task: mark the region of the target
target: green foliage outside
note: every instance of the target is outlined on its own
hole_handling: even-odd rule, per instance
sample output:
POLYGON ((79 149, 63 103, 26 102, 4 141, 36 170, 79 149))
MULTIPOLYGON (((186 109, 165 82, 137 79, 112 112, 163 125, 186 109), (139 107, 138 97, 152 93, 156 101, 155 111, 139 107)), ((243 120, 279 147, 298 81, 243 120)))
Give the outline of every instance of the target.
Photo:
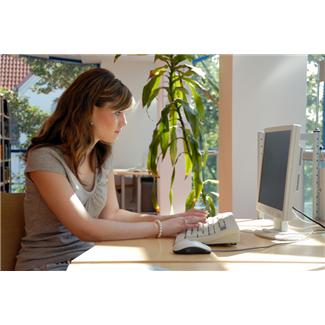
POLYGON ((55 90, 60 89, 66 89, 81 73, 97 66, 93 64, 86 64, 70 63, 63 61, 56 61, 44 59, 40 59, 26 56, 26 63, 30 66, 32 73, 36 76, 40 77, 40 80, 34 85, 33 90, 38 93, 47 94, 55 90))
POLYGON ((31 106, 27 98, 23 98, 18 96, 17 92, 4 88, 0 88, 0 92, 3 93, 8 102, 10 109, 10 114, 12 123, 11 134, 14 144, 15 142, 19 143, 19 147, 23 149, 27 148, 30 142, 31 138, 35 136, 40 127, 43 122, 48 116, 48 114, 40 109, 41 108, 35 106, 31 106), (22 143, 19 142, 19 139, 22 133, 26 135, 26 140, 22 143))
MULTIPOLYGON (((315 124, 316 120, 317 94, 317 62, 320 61, 325 60, 325 55, 317 54, 319 55, 308 55, 307 78, 307 93, 306 122, 306 133, 312 133, 316 126, 315 124)), ((312 195, 312 164, 309 160, 304 163, 304 190, 305 212, 311 215, 312 211, 311 209, 312 195)), ((322 107, 323 105, 322 98, 320 95, 319 114, 319 118, 317 127, 321 130, 321 135, 324 131, 322 126, 323 120, 322 115, 322 107)), ((308 141, 305 149, 312 149, 312 142, 308 141)))
MULTIPOLYGON (((205 136, 205 140, 209 150, 216 150, 218 153, 219 143, 219 101, 219 55, 209 55, 209 57, 194 64, 205 72, 206 83, 205 85, 206 91, 198 90, 201 96, 205 111, 205 120, 202 126, 202 132, 205 136)), ((218 192, 217 156, 212 155, 207 158, 205 169, 203 167, 203 180, 216 180, 215 182, 209 181, 204 184, 204 191, 211 193, 215 204, 217 206, 219 196, 218 192)), ((195 60, 201 57, 206 57, 203 55, 194 55, 195 60)), ((199 200, 198 206, 202 206, 203 201, 199 200)), ((202 143, 200 143, 200 148, 203 149, 202 143)))
MULTIPOLYGON (((45 119, 48 117, 48 114, 44 112, 39 108, 35 106, 31 106, 26 98, 19 97, 17 92, 10 90, 6 88, 0 88, 0 93, 4 94, 5 98, 7 99, 10 110, 11 122, 11 138, 12 147, 15 146, 25 150, 28 146, 32 137, 34 137, 45 119), (22 133, 26 135, 26 140, 21 143, 19 139, 22 133)), ((22 170, 16 174, 12 173, 11 177, 13 186, 11 190, 14 192, 24 192, 25 186, 24 171, 22 170)))

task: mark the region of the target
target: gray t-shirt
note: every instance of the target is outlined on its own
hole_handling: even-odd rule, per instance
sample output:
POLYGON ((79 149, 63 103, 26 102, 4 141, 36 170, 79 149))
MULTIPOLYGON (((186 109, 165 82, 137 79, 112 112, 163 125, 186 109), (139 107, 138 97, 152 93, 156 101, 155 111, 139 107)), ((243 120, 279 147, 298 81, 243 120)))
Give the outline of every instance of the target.
POLYGON ((104 207, 107 199, 107 178, 108 174, 112 169, 112 157, 108 158, 102 167, 101 173, 96 168, 96 174, 94 188, 88 192, 78 180, 66 163, 64 159, 63 154, 57 146, 38 148, 29 152, 27 160, 25 172, 26 178, 26 191, 24 205, 25 229, 26 234, 22 241, 22 247, 17 257, 16 270, 28 270, 46 265, 46 264, 64 262, 75 258, 93 246, 95 243, 82 241, 68 230, 64 226, 50 210, 40 195, 36 187, 29 177, 27 173, 33 171, 47 171, 59 174, 65 176, 71 185, 77 196, 85 207, 91 217, 97 218, 104 207))

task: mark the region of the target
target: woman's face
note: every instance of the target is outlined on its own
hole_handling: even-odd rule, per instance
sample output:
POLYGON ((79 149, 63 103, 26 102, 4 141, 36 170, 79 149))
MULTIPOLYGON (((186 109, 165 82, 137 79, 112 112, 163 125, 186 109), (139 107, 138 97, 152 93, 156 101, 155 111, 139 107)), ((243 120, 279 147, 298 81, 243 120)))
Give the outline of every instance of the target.
POLYGON ((93 111, 92 120, 92 124, 94 131, 95 141, 101 141, 109 143, 113 143, 117 138, 123 127, 127 125, 125 114, 126 111, 115 111, 111 109, 112 104, 108 103, 103 106, 104 107, 99 107, 95 106, 93 111))

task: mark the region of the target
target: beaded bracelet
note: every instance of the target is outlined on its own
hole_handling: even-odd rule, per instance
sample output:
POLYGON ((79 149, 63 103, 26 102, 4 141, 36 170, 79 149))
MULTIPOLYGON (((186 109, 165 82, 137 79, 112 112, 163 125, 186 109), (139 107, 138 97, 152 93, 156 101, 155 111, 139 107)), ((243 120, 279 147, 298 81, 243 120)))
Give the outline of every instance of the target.
POLYGON ((163 232, 162 225, 162 224, 160 220, 156 219, 155 222, 156 223, 158 224, 159 230, 157 237, 158 238, 160 238, 162 235, 162 230, 163 232))

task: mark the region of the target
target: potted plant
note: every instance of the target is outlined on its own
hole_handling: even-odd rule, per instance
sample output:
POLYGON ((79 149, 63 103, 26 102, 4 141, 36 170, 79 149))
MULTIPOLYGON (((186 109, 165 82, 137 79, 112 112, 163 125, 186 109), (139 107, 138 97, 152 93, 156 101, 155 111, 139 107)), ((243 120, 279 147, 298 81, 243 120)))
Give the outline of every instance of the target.
MULTIPOLYGON (((205 85, 205 74, 201 69, 192 65, 193 56, 189 55, 155 55, 154 60, 161 62, 161 65, 150 71, 148 81, 143 88, 142 97, 142 104, 144 108, 148 109, 153 101, 161 91, 166 92, 168 100, 161 112, 161 116, 154 129, 148 155, 147 166, 155 178, 159 177, 157 166, 159 161, 165 159, 167 152, 169 152, 172 168, 172 172, 169 196, 171 206, 173 199, 173 185, 175 177, 175 171, 176 165, 180 157, 184 155, 185 161, 185 177, 192 176, 193 186, 192 190, 186 200, 186 210, 193 208, 201 196, 204 204, 210 215, 215 215, 216 211, 212 195, 216 193, 204 192, 204 183, 209 182, 218 182, 215 180, 207 180, 203 183, 202 176, 202 170, 206 163, 208 156, 208 152, 204 137, 201 131, 201 125, 204 123, 205 113, 204 107, 199 90, 206 92, 205 85), (177 143, 180 139, 183 143, 183 151, 178 153, 177 143), (203 143, 203 151, 200 150, 199 143, 203 143)), ((159 212, 159 206, 154 192, 153 201, 155 207, 159 212)), ((116 55, 115 61, 120 56, 116 55)))

